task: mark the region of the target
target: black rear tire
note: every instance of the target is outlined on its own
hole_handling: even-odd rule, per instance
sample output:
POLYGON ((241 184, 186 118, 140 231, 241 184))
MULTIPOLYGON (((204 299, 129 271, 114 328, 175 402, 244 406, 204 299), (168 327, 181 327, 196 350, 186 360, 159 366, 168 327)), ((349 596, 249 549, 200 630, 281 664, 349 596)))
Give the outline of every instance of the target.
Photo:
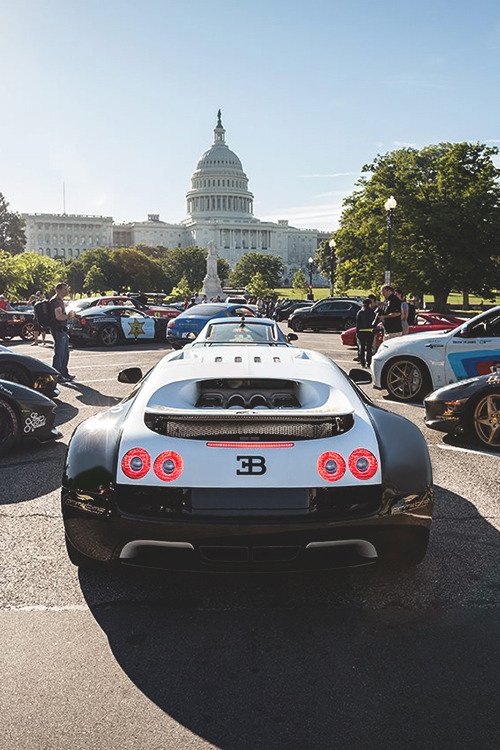
POLYGON ((104 564, 85 555, 75 548, 66 535, 65 539, 67 554, 72 564, 83 569, 95 569, 103 566, 104 564))
POLYGON ((292 327, 291 325, 293 331, 297 332, 301 332, 304 330, 304 326, 302 321, 298 320, 294 321, 293 320, 292 327))
POLYGON ((118 343, 120 336, 118 328, 112 324, 107 324, 99 329, 98 338, 100 343, 104 346, 109 347, 114 346, 118 343))
POLYGON ((0 455, 6 453, 17 445, 20 439, 21 431, 20 420, 17 413, 14 408, 6 399, 0 398, 0 455))
POLYGON ((356 322, 355 319, 351 318, 346 318, 343 325, 343 330, 346 331, 355 326, 356 326, 356 322))
POLYGON ((26 373, 22 370, 14 365, 10 365, 6 363, 4 366, 0 365, 0 379, 19 384, 28 387, 32 387, 32 383, 30 379, 26 373))

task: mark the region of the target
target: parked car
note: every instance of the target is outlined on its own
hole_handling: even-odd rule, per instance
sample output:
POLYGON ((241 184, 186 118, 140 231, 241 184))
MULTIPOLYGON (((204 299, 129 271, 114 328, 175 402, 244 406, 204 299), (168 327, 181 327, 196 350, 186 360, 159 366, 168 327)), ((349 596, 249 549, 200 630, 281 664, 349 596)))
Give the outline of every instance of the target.
POLYGON ((500 365, 500 305, 486 311, 450 331, 414 334, 395 338, 382 343, 372 360, 372 370, 374 377, 374 387, 381 389, 386 389, 393 398, 403 401, 421 400, 428 393, 449 384, 469 378, 493 373, 500 365))
MULTIPOLYGON (((435 313, 418 313, 415 320, 415 324, 409 326, 409 333, 429 333, 433 331, 444 330, 450 330, 465 322, 464 319, 452 315, 435 313)), ((344 331, 341 335, 342 343, 347 346, 356 347, 356 328, 354 327, 344 331)), ((376 335, 374 338, 373 353, 378 349, 383 339, 383 325, 379 324, 376 330, 376 335)))
POLYGON ((33 438, 41 442, 49 441, 62 436, 54 425, 54 421, 56 404, 52 400, 28 387, 2 379, 0 375, 0 456, 15 447, 23 440, 33 438))
POLYGON ((187 343, 195 339, 210 319, 222 317, 256 317, 255 309, 248 305, 220 303, 204 303, 187 309, 174 319, 168 322, 167 335, 167 339, 172 346, 177 349, 182 347, 187 343))
POLYGON ((273 320, 247 319, 212 319, 193 344, 165 356, 144 377, 140 367, 130 367, 118 374, 120 382, 136 384, 128 398, 109 410, 80 423, 70 438, 60 493, 68 558, 77 566, 114 565, 205 571, 261 571, 321 569, 375 564, 379 559, 392 567, 418 565, 426 554, 433 512, 432 472, 427 445, 419 428, 410 421, 371 403, 355 385, 371 382, 368 372, 354 369, 348 377, 331 359, 317 352, 290 347, 273 320))
POLYGON ((0 340, 7 341, 18 336, 24 340, 29 340, 33 339, 34 333, 34 314, 31 312, 24 312, 13 310, 12 311, 0 309, 0 340))
POLYGON ((94 307, 101 307, 121 305, 130 306, 147 314, 154 317, 160 317, 170 319, 175 317, 179 314, 179 310, 175 307, 169 305, 145 304, 135 297, 126 295, 118 295, 116 296, 108 296, 85 298, 73 301, 67 305, 67 312, 77 312, 94 307))
POLYGON ((59 374, 55 369, 36 358, 15 352, 5 347, 0 346, 0 379, 31 388, 50 397, 56 396, 60 393, 57 387, 59 374))
POLYGON ((426 412, 425 423, 429 428, 452 434, 466 434, 476 441, 489 448, 500 449, 500 362, 498 368, 492 373, 468 379, 446 386, 435 391, 426 398, 424 402, 426 412))
POLYGON ((325 330, 345 330, 351 328, 355 323, 357 313, 361 307, 359 303, 352 299, 346 298, 329 298, 317 302, 309 307, 302 307, 293 312, 288 319, 288 327, 295 331, 303 331, 307 329, 312 329, 316 331, 325 330))
POLYGON ((287 320, 292 313, 301 308, 311 307, 314 303, 312 301, 302 300, 291 300, 286 304, 284 304, 277 307, 274 312, 274 318, 279 322, 287 320))
POLYGON ((84 310, 79 313, 74 313, 68 320, 68 326, 70 341, 75 345, 83 343, 93 343, 109 347, 131 341, 159 340, 166 341, 166 333, 168 321, 166 318, 154 317, 127 305, 105 305, 84 310))

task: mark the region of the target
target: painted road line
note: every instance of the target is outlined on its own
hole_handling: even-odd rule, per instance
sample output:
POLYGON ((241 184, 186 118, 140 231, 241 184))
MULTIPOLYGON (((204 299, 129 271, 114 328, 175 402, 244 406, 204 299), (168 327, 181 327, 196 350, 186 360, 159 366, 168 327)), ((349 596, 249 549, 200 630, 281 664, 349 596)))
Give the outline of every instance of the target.
POLYGON ((469 453, 475 455, 490 457, 500 457, 500 453, 489 452, 455 446, 439 444, 432 444, 427 447, 437 448, 443 450, 449 450, 459 452, 469 453))

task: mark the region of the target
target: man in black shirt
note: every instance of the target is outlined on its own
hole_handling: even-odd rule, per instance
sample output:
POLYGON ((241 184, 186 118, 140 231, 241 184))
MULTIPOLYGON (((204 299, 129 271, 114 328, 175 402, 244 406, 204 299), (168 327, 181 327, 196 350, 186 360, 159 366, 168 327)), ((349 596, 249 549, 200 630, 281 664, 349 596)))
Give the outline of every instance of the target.
POLYGON ((382 306, 382 314, 379 315, 379 320, 383 322, 384 330, 384 341, 402 335, 401 308, 401 301, 394 292, 393 288, 387 284, 381 287, 381 293, 385 300, 382 306))
POLYGON ((372 351, 374 335, 374 330, 375 312, 371 306, 371 299, 365 298, 362 304, 362 308, 358 311, 356 319, 356 334, 359 341, 359 359, 362 367, 370 366, 372 357, 372 351))
POLYGON ((54 349, 53 366, 60 374, 59 380, 63 383, 69 382, 73 380, 75 376, 71 375, 68 370, 69 352, 69 338, 67 330, 67 321, 68 317, 65 308, 64 298, 68 293, 68 287, 66 283, 62 282, 56 285, 55 291, 55 295, 49 300, 53 311, 53 318, 51 326, 51 331, 54 341, 54 349))

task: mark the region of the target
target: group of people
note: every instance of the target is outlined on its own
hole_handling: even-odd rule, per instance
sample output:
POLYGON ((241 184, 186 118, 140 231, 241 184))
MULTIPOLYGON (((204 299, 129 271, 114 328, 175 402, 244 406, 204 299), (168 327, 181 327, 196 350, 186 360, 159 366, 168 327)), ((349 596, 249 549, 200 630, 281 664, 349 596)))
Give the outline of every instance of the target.
POLYGON ((377 326, 382 323, 384 331, 384 340, 408 334, 409 326, 415 324, 416 310, 416 300, 411 298, 407 301, 402 290, 386 284, 381 287, 381 294, 384 302, 379 302, 373 293, 362 301, 362 307, 357 314, 356 323, 356 335, 358 347, 358 354, 355 359, 364 367, 369 367, 371 363, 374 337, 377 326))

